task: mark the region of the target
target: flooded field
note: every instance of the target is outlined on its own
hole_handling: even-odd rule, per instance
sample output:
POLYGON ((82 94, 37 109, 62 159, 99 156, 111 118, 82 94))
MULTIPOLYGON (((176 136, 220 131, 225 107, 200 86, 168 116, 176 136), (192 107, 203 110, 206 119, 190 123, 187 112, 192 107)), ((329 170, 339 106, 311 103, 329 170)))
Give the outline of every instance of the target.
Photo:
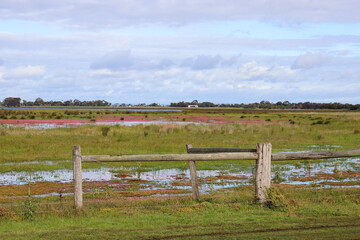
MULTIPOLYGON (((127 168, 122 167, 114 168, 106 166, 94 169, 83 169, 82 175, 84 183, 84 192, 119 191, 141 191, 150 192, 156 194, 182 194, 191 192, 191 186, 189 170, 173 168, 169 169, 146 169, 137 167, 127 168)), ((272 165, 272 182, 275 184, 303 188, 310 188, 347 187, 360 187, 360 158, 338 158, 318 161, 295 161, 288 163, 274 162, 272 165)), ((17 172, 6 172, 0 174, 0 185, 3 190, 17 186, 21 188, 17 194, 20 196, 27 194, 27 184, 31 184, 37 196, 47 196, 50 194, 72 194, 72 189, 73 171, 69 169, 63 169, 51 171, 17 172)), ((237 164, 236 166, 232 165, 225 166, 220 170, 198 170, 198 180, 200 184, 200 193, 207 193, 218 190, 224 190, 235 187, 253 184, 253 177, 254 165, 245 164, 241 165, 237 164)), ((50 160, 45 164, 54 164, 50 160)), ((23 163, 6 163, 9 164, 25 164, 23 163)), ((27 164, 36 164, 36 162, 31 162, 27 164)))
MULTIPOLYGON (((338 151, 357 148, 360 134, 358 121, 353 119, 354 115, 348 115, 346 122, 343 116, 306 114, 273 112, 269 113, 225 112, 203 112, 199 115, 192 112, 154 113, 125 113, 110 111, 65 111, 61 112, 31 111, 7 111, 0 120, 1 128, 0 136, 4 147, 0 149, 2 158, 0 178, 0 196, 26 196, 28 192, 27 186, 31 184, 31 194, 39 196, 71 194, 73 177, 71 155, 71 146, 82 145, 85 154, 129 154, 182 153, 186 151, 185 145, 190 143, 197 147, 207 147, 254 148, 258 142, 272 142, 276 152, 305 152, 338 151)), ((187 194, 191 192, 191 184, 187 162, 179 164, 100 164, 92 164, 84 163, 83 172, 84 191, 88 193, 112 191, 127 195, 187 194)), ((272 162, 272 182, 284 187, 307 188, 359 187, 360 158, 339 158, 327 160, 272 162)), ((211 162, 197 163, 197 172, 201 193, 211 193, 254 184, 253 174, 255 161, 211 162)))

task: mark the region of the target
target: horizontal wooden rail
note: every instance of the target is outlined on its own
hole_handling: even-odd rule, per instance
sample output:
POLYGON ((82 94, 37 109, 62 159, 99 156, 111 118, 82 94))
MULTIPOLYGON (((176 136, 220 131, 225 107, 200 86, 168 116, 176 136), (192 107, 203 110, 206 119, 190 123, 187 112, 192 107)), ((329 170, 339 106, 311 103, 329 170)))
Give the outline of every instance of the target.
POLYGON ((201 154, 156 154, 134 155, 94 155, 82 156, 82 161, 85 162, 127 162, 150 161, 206 161, 229 160, 253 160, 257 159, 258 154, 256 153, 242 152, 244 153, 223 153, 201 154))
POLYGON ((255 149, 249 149, 231 148, 190 148, 186 151, 188 151, 188 153, 196 154, 203 153, 217 153, 234 152, 257 152, 257 150, 255 149))
MULTIPOLYGON (((123 162, 158 161, 207 161, 230 160, 256 160, 259 155, 255 152, 228 152, 224 153, 195 154, 155 154, 133 155, 92 155, 82 156, 82 162, 123 162)), ((275 153, 271 155, 272 162, 273 161, 294 160, 311 159, 338 158, 341 157, 355 157, 360 156, 360 150, 352 150, 348 151, 328 152, 315 152, 293 153, 275 153)))
POLYGON ((275 153, 271 155, 272 157, 272 161, 291 160, 313 159, 315 159, 334 158, 345 157, 355 157, 360 156, 360 150, 351 150, 349 151, 326 152, 312 152, 292 153, 275 153))

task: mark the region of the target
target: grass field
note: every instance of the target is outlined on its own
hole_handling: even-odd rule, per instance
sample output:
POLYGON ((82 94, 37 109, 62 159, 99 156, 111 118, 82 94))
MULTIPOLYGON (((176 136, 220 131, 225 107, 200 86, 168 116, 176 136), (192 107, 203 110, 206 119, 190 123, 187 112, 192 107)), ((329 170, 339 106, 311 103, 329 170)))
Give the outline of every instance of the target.
POLYGON ((287 150, 306 150, 309 145, 319 145, 340 146, 340 149, 351 149, 360 147, 360 113, 356 112, 309 112, 277 113, 271 112, 245 114, 241 113, 198 113, 194 112, 184 113, 179 117, 179 113, 157 113, 156 117, 169 119, 186 117, 188 121, 206 122, 206 119, 213 118, 220 120, 235 120, 247 119, 264 121, 242 124, 241 122, 230 124, 185 125, 167 124, 159 125, 111 126, 104 135, 104 126, 83 126, 75 128, 61 128, 42 130, 0 126, 0 162, 14 162, 70 159, 73 145, 81 145, 83 154, 122 154, 165 153, 184 153, 186 144, 191 143, 195 147, 230 147, 253 148, 260 142, 272 142, 274 151, 287 150))
POLYGON ((43 199, 35 217, 27 220, 22 220, 21 215, 12 213, 0 222, 0 239, 7 239, 151 239, 313 239, 355 239, 359 237, 360 226, 359 222, 360 218, 359 191, 355 189, 323 189, 319 190, 301 189, 296 190, 280 189, 278 195, 285 198, 268 206, 259 206, 253 203, 253 190, 249 187, 242 187, 229 192, 203 196, 200 203, 192 202, 189 197, 173 197, 126 199, 86 200, 84 212, 77 215, 72 212, 70 199, 65 199, 61 202, 55 202, 50 199, 43 199))
MULTIPOLYGON (((73 209, 72 196, 50 196, 42 198, 28 197, 15 197, 11 195, 19 190, 14 186, 1 186, 0 225, 0 239, 356 239, 360 238, 360 189, 355 187, 333 187, 325 189, 293 187, 286 185, 276 185, 276 190, 265 207, 254 204, 254 186, 241 186, 201 195, 201 202, 195 202, 187 195, 175 195, 156 197, 148 197, 144 193, 131 195, 115 194, 109 196, 107 192, 85 194, 84 212, 76 214, 73 209)), ((72 163, 63 160, 71 160, 72 146, 81 145, 83 154, 141 154, 164 153, 186 153, 185 145, 191 143, 195 147, 218 147, 255 148, 257 142, 272 142, 274 151, 323 150, 337 150, 358 149, 360 145, 360 112, 306 111, 270 111, 236 110, 230 109, 181 112, 151 113, 101 112, 79 111, 75 114, 59 110, 43 113, 39 110, 27 111, 0 111, 0 119, 52 119, 108 119, 134 118, 145 120, 167 119, 177 121, 204 123, 183 125, 173 124, 122 126, 82 126, 73 128, 39 129, 27 129, 23 127, 0 126, 0 172, 50 170, 72 168, 72 163), (44 164, 47 160, 54 161, 54 165, 44 164), (218 124, 208 124, 216 120, 218 124), (22 162, 33 162, 28 165, 22 162), (21 163, 13 165, 8 163, 21 163)), ((187 163, 142 163, 137 168, 188 168, 187 163)), ((230 163, 211 162, 197 163, 197 169, 220 169, 230 163)), ((37 186, 37 191, 49 187, 45 182, 37 186)), ((84 164, 85 168, 99 167, 99 164, 84 164)), ((235 164, 254 165, 250 160, 235 164)), ((124 163, 120 166, 134 166, 134 163, 124 163)))

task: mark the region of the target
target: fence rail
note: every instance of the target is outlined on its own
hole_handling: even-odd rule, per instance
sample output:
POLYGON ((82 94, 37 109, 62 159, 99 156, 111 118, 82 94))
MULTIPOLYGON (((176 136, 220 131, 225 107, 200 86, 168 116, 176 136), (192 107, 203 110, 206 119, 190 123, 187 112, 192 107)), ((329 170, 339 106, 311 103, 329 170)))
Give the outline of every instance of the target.
POLYGON ((343 157, 355 157, 360 156, 360 150, 351 150, 349 151, 326 152, 313 152, 293 153, 276 153, 271 155, 271 160, 274 161, 293 160, 314 159, 336 158, 343 157))
POLYGON ((271 161, 314 159, 334 158, 345 157, 360 157, 360 150, 356 150, 332 152, 313 152, 291 153, 272 153, 272 147, 271 143, 258 143, 255 149, 214 148, 192 148, 191 144, 186 145, 187 149, 187 154, 153 154, 131 155, 92 155, 82 156, 80 146, 74 146, 73 151, 74 186, 74 197, 75 209, 79 211, 83 207, 82 184, 82 162, 135 162, 158 161, 188 161, 192 186, 192 195, 194 200, 199 200, 200 196, 198 187, 195 161, 215 161, 238 160, 256 160, 255 178, 255 199, 261 204, 266 201, 267 194, 267 190, 271 185, 271 161))
MULTIPOLYGON (((206 153, 196 152, 190 148, 189 150, 189 154, 152 154, 130 155, 88 155, 82 156, 82 162, 135 162, 158 161, 214 161, 237 160, 255 160, 259 157, 257 152, 227 152, 221 153, 217 152, 211 153, 206 153)), ((327 152, 315 152, 293 153, 275 153, 271 154, 271 160, 274 161, 295 160, 310 159, 338 158, 343 157, 355 157, 360 156, 360 150, 351 150, 349 151, 327 152)))
POLYGON ((90 155, 82 157, 82 162, 136 162, 143 161, 141 162, 148 161, 208 161, 231 160, 254 160, 258 158, 257 153, 241 152, 239 153, 226 153, 192 154, 155 154, 133 155, 90 155))
POLYGON ((250 149, 232 148, 191 148, 193 147, 187 149, 188 154, 189 153, 197 154, 202 153, 217 153, 234 152, 255 152, 256 154, 257 150, 255 149, 250 149))

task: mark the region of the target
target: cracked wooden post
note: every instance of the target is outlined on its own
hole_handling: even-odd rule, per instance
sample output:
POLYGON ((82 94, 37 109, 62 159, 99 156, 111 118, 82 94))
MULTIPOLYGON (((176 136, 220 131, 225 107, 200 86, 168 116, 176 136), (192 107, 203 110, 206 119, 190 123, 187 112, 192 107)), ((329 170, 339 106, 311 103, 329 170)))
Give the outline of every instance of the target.
POLYGON ((258 157, 256 161, 255 182, 255 198, 258 203, 262 204, 266 202, 267 198, 267 189, 269 189, 271 185, 271 157, 272 147, 271 143, 258 143, 257 145, 257 149, 258 157))
POLYGON ((82 159, 81 154, 81 147, 79 146, 74 146, 73 149, 73 174, 74 194, 74 203, 76 211, 80 211, 82 209, 83 203, 82 181, 82 168, 81 163, 82 159))
MULTIPOLYGON (((198 186, 197 179, 196 168, 195 161, 189 161, 190 172, 192 187, 192 196, 194 201, 199 201, 199 195, 200 197, 198 186)), ((187 151, 189 154, 189 149, 193 148, 192 147, 191 143, 186 145, 187 151)))

